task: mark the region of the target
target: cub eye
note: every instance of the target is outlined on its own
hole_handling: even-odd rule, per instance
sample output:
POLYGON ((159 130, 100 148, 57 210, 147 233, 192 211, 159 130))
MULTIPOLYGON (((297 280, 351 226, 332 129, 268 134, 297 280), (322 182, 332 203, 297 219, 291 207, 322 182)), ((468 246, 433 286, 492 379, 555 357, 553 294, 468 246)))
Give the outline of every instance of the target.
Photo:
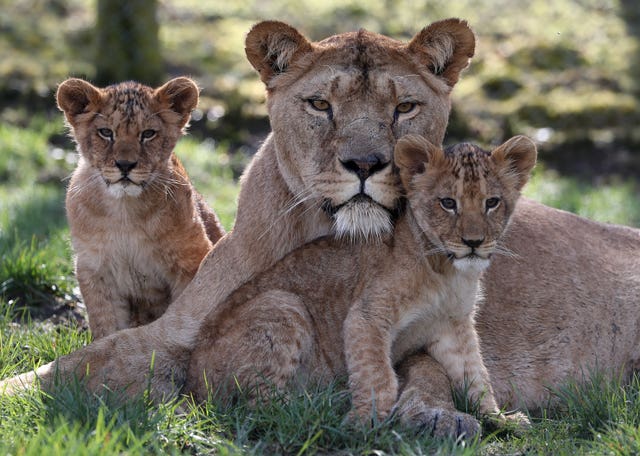
POLYGON ((113 132, 111 129, 105 128, 101 128, 97 130, 98 134, 103 138, 107 140, 113 140, 113 132))
POLYGON ((318 99, 309 99, 308 101, 312 107, 316 110, 321 111, 327 111, 331 109, 331 105, 326 100, 318 99))
POLYGON ((148 130, 144 130, 141 134, 141 140, 149 139, 153 138, 156 134, 157 133, 156 131, 151 129, 146 129, 148 130))
POLYGON ((500 203, 500 198, 496 197, 491 197, 486 200, 485 203, 486 210, 494 209, 498 207, 500 203))
POLYGON ((405 102, 398 104, 396 107, 396 114, 405 114, 410 112, 415 108, 416 104, 417 103, 409 102, 405 102))
POLYGON ((443 209, 449 212, 455 212, 457 207, 456 201, 452 198, 441 198, 440 200, 440 204, 443 209))

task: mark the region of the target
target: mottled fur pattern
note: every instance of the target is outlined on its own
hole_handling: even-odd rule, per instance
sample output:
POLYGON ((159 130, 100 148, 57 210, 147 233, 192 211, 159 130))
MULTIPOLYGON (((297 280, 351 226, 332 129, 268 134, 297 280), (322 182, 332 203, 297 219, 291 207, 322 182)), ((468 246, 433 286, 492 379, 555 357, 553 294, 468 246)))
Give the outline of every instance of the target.
MULTIPOLYGON (((269 109, 273 131, 243 176, 234 231, 223 237, 205 259, 196 276, 160 319, 146 326, 120 331, 31 372, 0 382, 0 391, 11 393, 33 384, 39 378, 43 387, 50 390, 57 371, 63 380, 73 375, 86 378, 88 387, 97 392, 103 383, 112 388, 128 387, 128 394, 135 394, 150 383, 156 399, 181 387, 186 378, 186 368, 203 320, 234 290, 296 248, 322 235, 334 235, 331 205, 323 206, 322 191, 302 179, 311 160, 324 161, 328 168, 342 164, 334 162, 340 142, 332 143, 326 138, 339 136, 333 126, 357 120, 347 115, 349 108, 363 113, 362 132, 376 131, 375 120, 382 119, 384 125, 394 125, 394 134, 421 134, 434 144, 442 143, 449 110, 449 93, 474 51, 474 35, 462 20, 446 20, 429 25, 407 44, 367 32, 371 45, 357 47, 358 33, 345 33, 312 43, 293 28, 280 22, 260 22, 247 34, 246 55, 267 86, 269 109), (307 84, 331 95, 332 119, 327 123, 319 116, 308 117, 308 100, 294 99, 307 84), (365 81, 365 74, 376 81, 370 88, 380 93, 336 91, 329 82, 339 75, 338 88, 346 82, 365 81), (394 114, 400 102, 414 98, 422 102, 419 114, 404 122, 394 114), (451 38, 455 44, 453 52, 439 44, 451 38), (152 379, 146 382, 152 357, 156 360, 152 379), (396 92, 396 83, 405 89, 396 92)), ((627 374, 640 367, 640 322, 638 318, 638 297, 640 293, 640 230, 595 222, 521 198, 511 218, 512 222, 502 245, 511 255, 496 255, 485 274, 486 300, 476 318, 476 326, 498 406, 538 409, 547 405, 552 396, 549 391, 571 377, 580 379, 584 370, 597 368, 614 375, 627 374)), ((416 353, 397 365, 400 394, 395 409, 400 419, 408 424, 429 430, 435 435, 456 435, 478 431, 478 421, 454 408, 449 380, 441 365, 424 353, 416 353)), ((353 141, 342 138, 343 150, 367 141, 366 134, 355 134, 353 141)), ((265 309, 265 319, 278 317, 278 309, 265 309)), ((336 178, 333 192, 352 181, 336 178)), ((358 227, 343 229, 359 238, 358 227)))
MULTIPOLYGON (((246 37, 246 55, 267 86, 267 103, 273 130, 243 174, 234 229, 221 239, 203 261, 195 277, 161 317, 148 325, 124 330, 96 341, 84 348, 28 373, 0 383, 0 390, 11 392, 30 385, 38 378, 43 388, 50 388, 56 376, 85 378, 88 389, 99 390, 104 383, 110 388, 127 388, 127 393, 134 395, 150 384, 153 397, 159 399, 178 390, 184 385, 190 352, 195 347, 202 323, 233 291, 295 249, 321 236, 335 236, 335 213, 362 207, 377 207, 373 215, 363 210, 363 216, 348 217, 354 224, 340 228, 343 237, 361 239, 362 231, 358 225, 365 217, 369 227, 364 233, 382 237, 396 214, 401 194, 397 175, 392 171, 391 158, 396 139, 407 134, 420 134, 436 145, 442 143, 449 115, 451 90, 474 52, 475 38, 467 23, 457 19, 447 19, 427 26, 406 43, 366 31, 336 35, 320 42, 310 42, 290 25, 269 20, 255 25, 246 37), (433 53, 448 56, 445 68, 438 74, 434 73, 433 53), (449 35, 454 45, 444 50, 436 49, 439 35, 449 35), (149 374, 152 358, 155 370, 149 374)), ((440 422, 477 424, 455 411, 440 422)), ((442 434, 451 430, 437 428, 435 433, 442 434)))
POLYGON ((317 43, 310 42, 295 29, 281 22, 265 21, 253 27, 246 39, 246 55, 266 85, 272 132, 243 174, 235 228, 220 240, 204 260, 193 280, 160 318, 148 325, 124 330, 96 341, 87 347, 28 374, 11 379, 0 385, 3 389, 12 390, 32 383, 37 376, 46 388, 52 383, 54 372, 86 378, 88 387, 95 390, 105 383, 111 388, 126 387, 131 395, 145 386, 153 356, 156 365, 150 382, 155 397, 172 394, 184 384, 189 354, 196 344, 201 323, 228 295, 258 273, 267 269, 289 252, 320 236, 337 234, 334 228, 336 212, 375 205, 374 215, 362 210, 363 215, 347 218, 357 225, 343 226, 339 234, 360 239, 362 231, 358 225, 365 217, 369 227, 366 233, 382 237, 395 216, 400 195, 399 181, 390 164, 396 139, 410 133, 423 135, 433 144, 440 144, 444 136, 450 107, 450 92, 459 74, 474 53, 475 37, 464 21, 449 19, 425 27, 408 44, 366 31, 341 34, 317 43), (430 54, 449 54, 446 70, 435 75, 430 54), (432 49, 439 41, 433 38, 443 34, 450 35, 455 45, 453 51, 432 49))
POLYGON ((201 261, 224 232, 215 215, 195 190, 173 149, 198 101, 198 87, 188 78, 176 78, 156 90, 134 82, 127 82, 100 89, 81 79, 69 79, 60 85, 57 92, 57 100, 78 145, 79 163, 71 178, 66 199, 66 207, 76 259, 76 274, 88 313, 92 335, 96 339, 112 334, 119 330, 149 323, 162 315, 171 301, 181 293, 194 276, 201 261))
POLYGON ((186 389, 204 401, 212 392, 227 393, 239 386, 246 391, 282 388, 311 379, 317 381, 348 374, 355 416, 362 419, 386 417, 398 399, 399 385, 394 366, 413 353, 426 349, 443 367, 455 387, 462 389, 469 382, 468 395, 480 404, 479 411, 490 416, 499 413, 480 353, 474 322, 480 275, 494 252, 536 157, 535 145, 525 137, 515 137, 491 153, 471 145, 458 145, 444 152, 419 136, 408 136, 398 142, 394 157, 407 191, 408 211, 398 223, 393 236, 378 244, 349 243, 339 239, 324 239, 304 246, 286 257, 262 275, 242 287, 208 317, 191 358, 186 389), (458 203, 454 212, 442 202, 448 198, 458 203))

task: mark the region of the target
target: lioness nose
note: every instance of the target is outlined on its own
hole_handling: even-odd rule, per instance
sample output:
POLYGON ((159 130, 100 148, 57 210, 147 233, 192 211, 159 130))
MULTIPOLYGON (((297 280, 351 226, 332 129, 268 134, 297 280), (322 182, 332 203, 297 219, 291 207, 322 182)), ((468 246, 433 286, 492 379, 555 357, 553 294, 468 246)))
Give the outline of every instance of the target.
POLYGON ((349 171, 355 173, 363 181, 367 179, 370 176, 382 170, 389 165, 389 161, 384 161, 377 155, 372 154, 365 157, 361 157, 345 160, 341 160, 342 165, 349 171))
POLYGON ((120 160, 116 160, 115 164, 118 168, 124 174, 126 174, 137 165, 137 161, 120 160))
POLYGON ((484 241, 484 238, 470 239, 462 238, 462 242, 466 245, 472 248, 476 248, 480 246, 484 241))

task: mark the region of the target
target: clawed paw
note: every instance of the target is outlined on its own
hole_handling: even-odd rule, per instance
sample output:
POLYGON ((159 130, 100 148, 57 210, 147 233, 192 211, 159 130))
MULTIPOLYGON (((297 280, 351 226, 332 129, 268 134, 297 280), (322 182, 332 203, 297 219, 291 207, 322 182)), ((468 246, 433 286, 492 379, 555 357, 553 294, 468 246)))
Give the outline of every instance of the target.
POLYGON ((452 410, 429 406, 419 399, 407 399, 398 403, 394 409, 393 413, 403 425, 439 438, 461 438, 467 440, 471 440, 481 435, 481 427, 479 421, 474 417, 468 414, 451 409, 452 410))

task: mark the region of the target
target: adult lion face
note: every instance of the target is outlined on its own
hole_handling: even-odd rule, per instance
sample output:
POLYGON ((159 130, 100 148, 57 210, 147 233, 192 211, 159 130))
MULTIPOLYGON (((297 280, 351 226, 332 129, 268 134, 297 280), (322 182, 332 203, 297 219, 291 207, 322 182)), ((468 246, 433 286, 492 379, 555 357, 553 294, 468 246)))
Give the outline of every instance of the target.
POLYGON ((435 144, 442 144, 450 109, 449 93, 474 52, 475 37, 464 21, 449 19, 427 26, 407 44, 365 30, 333 36, 313 44, 293 28, 283 23, 268 21, 253 26, 246 39, 246 55, 267 87, 269 112, 279 168, 295 198, 294 204, 304 204, 321 208, 332 218, 335 233, 356 238, 381 236, 391 230, 401 193, 398 179, 393 167, 393 149, 398 138, 409 133, 422 135, 435 144))

